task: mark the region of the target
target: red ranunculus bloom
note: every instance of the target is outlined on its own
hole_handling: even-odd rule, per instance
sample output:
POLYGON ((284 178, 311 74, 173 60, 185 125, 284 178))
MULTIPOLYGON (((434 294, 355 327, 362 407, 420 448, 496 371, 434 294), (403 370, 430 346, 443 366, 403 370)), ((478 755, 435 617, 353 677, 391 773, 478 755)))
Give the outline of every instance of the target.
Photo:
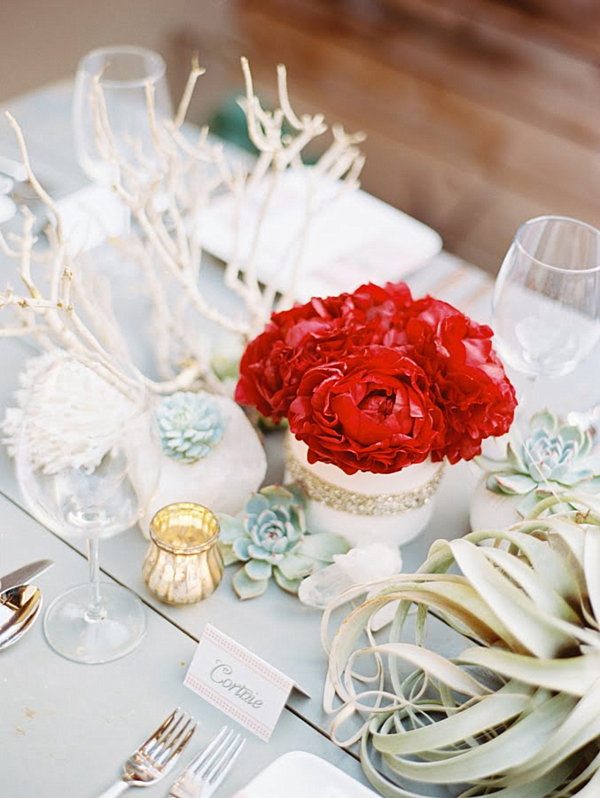
POLYGON ((240 378, 236 387, 235 399, 242 404, 255 406, 262 415, 269 417, 276 423, 286 416, 297 387, 305 371, 313 365, 344 356, 352 347, 381 342, 385 333, 402 313, 407 312, 412 303, 411 292, 403 282, 397 285, 389 284, 384 288, 371 284, 361 286, 352 294, 347 293, 325 299, 315 298, 309 302, 279 313, 274 313, 264 331, 248 344, 240 364, 240 378))
POLYGON ((416 358, 423 366, 430 378, 438 406, 443 409, 446 425, 446 436, 442 446, 432 447, 432 459, 439 460, 446 456, 452 464, 462 459, 469 460, 481 452, 481 443, 484 438, 504 434, 512 422, 516 405, 515 391, 505 374, 502 364, 493 350, 491 340, 493 333, 489 326, 477 324, 449 304, 431 297, 415 302, 403 339, 414 348, 416 358))
POLYGON ((369 346, 343 359, 311 368, 304 375, 299 385, 297 395, 290 407, 288 418, 291 431, 308 446, 308 461, 333 463, 349 475, 358 470, 385 473, 395 472, 408 465, 424 461, 430 453, 432 446, 443 441, 444 426, 442 412, 432 401, 429 381, 423 370, 409 358, 388 347, 369 346))
POLYGON ((235 397, 240 403, 252 405, 276 422, 287 416, 294 434, 309 445, 309 460, 333 463, 349 473, 359 470, 388 473, 431 456, 435 461, 447 457, 451 463, 479 454, 484 437, 504 434, 510 427, 516 405, 515 393, 491 345, 492 329, 474 322, 451 305, 429 296, 414 301, 405 283, 379 285, 365 284, 353 292, 323 299, 317 299, 273 315, 264 332, 249 344, 242 358, 235 397))

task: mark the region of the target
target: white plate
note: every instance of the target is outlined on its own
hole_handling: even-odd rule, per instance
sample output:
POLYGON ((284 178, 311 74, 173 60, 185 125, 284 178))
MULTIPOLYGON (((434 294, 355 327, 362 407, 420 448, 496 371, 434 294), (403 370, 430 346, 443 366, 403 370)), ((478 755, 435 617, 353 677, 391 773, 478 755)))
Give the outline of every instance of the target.
POLYGON ((292 751, 281 756, 255 777, 246 787, 232 798, 306 798, 311 795, 320 798, 377 798, 376 794, 328 762, 312 754, 301 751, 292 751))
MULTIPOLYGON (((296 299, 304 301, 313 296, 324 296, 352 290, 368 281, 379 283, 396 280, 418 267, 440 251, 442 243, 439 235, 429 227, 361 190, 343 190, 339 182, 317 177, 308 167, 301 170, 289 169, 280 176, 264 218, 254 260, 258 278, 264 282, 274 281, 277 288, 283 291, 288 287, 292 265, 297 257, 305 218, 304 210, 310 197, 315 210, 305 243, 295 293, 296 299)), ((232 195, 228 194, 213 201, 201 219, 203 244, 206 250, 227 263, 234 251, 234 223, 236 207, 232 195)), ((263 182, 246 197, 240 210, 237 258, 243 271, 247 263, 267 186, 263 182)))

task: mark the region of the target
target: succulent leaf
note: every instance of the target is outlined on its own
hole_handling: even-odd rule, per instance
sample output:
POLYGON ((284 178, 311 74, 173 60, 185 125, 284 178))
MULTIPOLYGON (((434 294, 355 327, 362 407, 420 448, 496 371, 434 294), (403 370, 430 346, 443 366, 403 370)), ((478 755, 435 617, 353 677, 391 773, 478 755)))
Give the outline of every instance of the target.
POLYGON ((207 456, 224 435, 226 424, 216 399, 205 392, 178 392, 162 400, 155 412, 163 453, 176 460, 191 464, 207 456))
POLYGON ((243 527, 241 521, 237 518, 223 513, 219 515, 219 521, 220 533, 219 538, 222 543, 232 543, 243 531, 243 527))
POLYGON ((264 560, 250 560, 245 564, 244 569, 248 577, 253 580, 256 581, 268 580, 272 574, 272 565, 264 560))
POLYGON ((238 559, 239 560, 244 561, 249 560, 252 555, 249 550, 250 546, 250 542, 247 538, 243 537, 239 537, 233 541, 232 548, 233 552, 238 559))
POLYGON ((512 495, 523 495, 535 489, 537 483, 529 476, 524 474, 496 474, 494 477, 495 482, 502 492, 512 495))
POLYGON ((254 580, 249 578, 243 566, 234 575, 232 581, 233 589, 239 598, 244 600, 257 597, 265 593, 269 583, 269 579, 259 580, 254 580))
POLYGON ((291 554, 282 560, 278 565, 278 569, 286 578, 290 580, 303 578, 309 575, 316 569, 317 565, 316 561, 312 558, 298 554, 291 554))
POLYGON ((333 562, 334 555, 339 554, 345 554, 348 550, 349 546, 343 539, 336 535, 329 533, 319 533, 306 536, 303 541, 299 552, 309 557, 328 563, 333 562))
POLYGON ((280 587, 289 592, 296 592, 301 580, 331 561, 334 554, 346 552, 348 546, 342 539, 328 534, 310 535, 306 529, 304 509, 305 501, 296 486, 286 486, 272 485, 265 488, 249 497, 243 510, 236 519, 223 515, 219 517, 223 530, 221 547, 227 558, 227 562, 244 562, 243 575, 239 570, 234 577, 234 588, 240 597, 249 598, 261 593, 254 593, 245 580, 262 584, 273 576, 280 587))
MULTIPOLYGON (((576 425, 561 424, 555 415, 547 409, 531 416, 528 431, 523 438, 516 426, 510 433, 504 457, 481 456, 475 460, 487 475, 486 486, 490 491, 512 495, 521 495, 527 497, 517 507, 523 517, 533 505, 545 496, 554 495, 575 489, 592 493, 600 490, 600 447, 595 447, 591 432, 585 431, 576 425)), ((564 508, 555 504, 553 512, 562 512, 564 508)))
POLYGON ((295 579, 287 579, 278 568, 274 568, 273 573, 274 580, 279 587, 285 591, 297 595, 299 587, 302 580, 301 578, 295 579))

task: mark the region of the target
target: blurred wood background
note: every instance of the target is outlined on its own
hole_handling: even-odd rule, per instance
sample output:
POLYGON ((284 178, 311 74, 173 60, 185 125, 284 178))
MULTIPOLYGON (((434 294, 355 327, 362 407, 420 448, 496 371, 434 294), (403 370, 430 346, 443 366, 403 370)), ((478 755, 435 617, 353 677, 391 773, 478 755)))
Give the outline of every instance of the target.
MULTIPOLYGON (((431 225, 442 234, 447 249, 494 273, 519 223, 544 212, 573 216, 600 226, 600 0, 271 0, 170 0, 168 6, 158 0, 104 0, 103 4, 81 1, 5 0, 0 11, 0 66, 8 58, 4 41, 11 30, 10 15, 24 23, 18 50, 35 56, 32 23, 40 32, 62 13, 64 24, 59 42, 47 34, 29 71, 34 86, 73 72, 78 57, 95 45, 126 42, 154 47, 166 57, 175 97, 182 87, 193 50, 207 67, 193 111, 196 121, 206 120, 222 100, 241 87, 239 55, 248 55, 262 97, 274 95, 276 62, 287 63, 291 98, 299 110, 323 111, 328 119, 368 133, 363 184, 368 191, 431 225)), ((13 80, 5 94, 31 87, 13 80)))

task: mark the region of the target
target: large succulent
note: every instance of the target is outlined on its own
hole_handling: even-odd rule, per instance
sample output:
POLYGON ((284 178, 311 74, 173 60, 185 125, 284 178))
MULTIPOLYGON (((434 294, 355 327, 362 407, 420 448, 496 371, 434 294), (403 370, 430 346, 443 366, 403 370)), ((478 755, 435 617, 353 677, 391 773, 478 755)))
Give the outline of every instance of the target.
POLYGON ((225 563, 244 562, 243 566, 233 576, 233 587, 238 596, 243 599, 253 598, 264 593, 272 576, 281 588, 292 593, 297 593, 299 585, 304 578, 333 561, 333 555, 347 552, 348 546, 340 537, 329 533, 308 534, 305 523, 304 500, 301 493, 292 486, 273 485, 264 488, 249 498, 242 513, 237 517, 220 514, 219 519, 221 529, 220 544, 225 563))
POLYGON ((167 456, 185 463, 193 463, 208 455, 213 447, 222 439, 225 429, 225 422, 218 404, 214 397, 202 392, 178 392, 164 399, 155 411, 163 451, 167 456))
MULTIPOLYGON (((428 557, 417 573, 395 575, 342 622, 331 642, 324 709, 337 712, 331 737, 342 746, 360 739, 360 757, 367 777, 384 798, 415 798, 432 794, 432 785, 442 785, 458 798, 501 796, 508 798, 595 798, 600 795, 600 517, 596 497, 583 500, 580 514, 532 518, 496 532, 478 531, 456 540, 438 540, 432 545, 428 557), (395 617, 385 636, 374 637, 374 619, 387 609, 395 610, 395 617), (437 629, 438 646, 433 651, 428 640, 431 625, 437 629)), ((346 593, 344 602, 365 592, 364 585, 346 593)), ((330 607, 323 617, 324 633, 334 617, 330 607)), ((562 500, 551 495, 541 505, 562 500)))
POLYGON ((562 425, 552 412, 545 410, 532 416, 527 432, 523 436, 516 426, 511 431, 504 458, 495 459, 487 456, 479 456, 476 461, 488 474, 486 483, 489 490, 499 493, 524 497, 517 507, 524 517, 535 504, 546 496, 559 494, 574 490, 594 493, 600 490, 600 449, 593 447, 592 435, 577 426, 562 425))

